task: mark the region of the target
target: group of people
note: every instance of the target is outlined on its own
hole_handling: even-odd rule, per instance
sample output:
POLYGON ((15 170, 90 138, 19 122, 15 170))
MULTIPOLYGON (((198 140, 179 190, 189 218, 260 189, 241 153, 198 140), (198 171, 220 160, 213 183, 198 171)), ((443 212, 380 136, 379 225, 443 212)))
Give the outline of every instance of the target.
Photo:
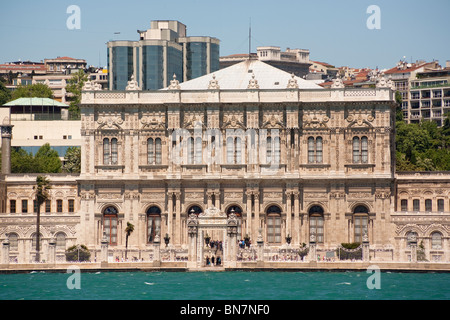
POLYGON ((208 266, 221 265, 221 258, 219 255, 216 259, 215 256, 212 256, 210 259, 209 256, 207 256, 206 259, 206 266, 208 266))
POLYGON ((222 251, 222 241, 216 240, 218 241, 210 240, 208 244, 208 246, 212 249, 216 248, 216 253, 217 251, 218 250, 222 251))
POLYGON ((238 244, 241 249, 244 249, 246 246, 250 248, 251 244, 251 242, 252 241, 248 240, 247 244, 246 241, 241 239, 241 240, 238 241, 238 244))

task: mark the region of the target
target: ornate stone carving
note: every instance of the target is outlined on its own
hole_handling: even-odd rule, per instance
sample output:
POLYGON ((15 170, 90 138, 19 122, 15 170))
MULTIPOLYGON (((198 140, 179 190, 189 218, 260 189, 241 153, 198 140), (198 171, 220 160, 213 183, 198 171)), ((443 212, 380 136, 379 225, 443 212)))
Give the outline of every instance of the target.
POLYGON ((223 124, 224 128, 231 128, 236 129, 241 128, 245 128, 244 121, 244 115, 242 114, 231 113, 233 114, 228 114, 224 115, 223 121, 224 125, 223 124))
POLYGON ((370 114, 360 114, 362 113, 356 114, 357 113, 349 115, 346 119, 348 123, 349 121, 349 126, 361 126, 359 127, 366 126, 371 126, 371 122, 375 121, 374 120, 374 117, 370 114))
POLYGON ((283 116, 279 114, 273 114, 271 115, 265 115, 264 114, 262 123, 263 121, 262 127, 265 128, 282 128, 284 127, 283 122, 283 116))
POLYGON ((345 86, 341 77, 340 76, 339 72, 336 77, 336 79, 333 79, 333 85, 332 83, 331 88, 344 88, 345 86))
POLYGON ((317 116, 316 114, 311 115, 307 114, 305 114, 303 118, 304 127, 307 128, 324 128, 328 126, 326 125, 329 121, 329 117, 325 115, 321 115, 317 116))
POLYGON ((82 88, 83 91, 97 91, 102 90, 101 84, 93 82, 89 80, 85 82, 82 88))
POLYGON ((121 129, 121 126, 124 122, 121 116, 115 115, 103 115, 105 116, 100 116, 97 121, 99 125, 99 130, 100 128, 105 129, 113 129, 117 128, 121 129))
POLYGON ((140 89, 136 80, 135 79, 134 74, 133 74, 128 82, 126 87, 126 91, 140 90, 140 89))
POLYGON ((256 81, 255 76, 256 75, 252 74, 252 79, 249 80, 249 84, 247 88, 250 89, 259 89, 259 85, 257 79, 256 81))
POLYGON ((291 79, 288 80, 287 88, 290 89, 294 89, 299 88, 297 81, 295 78, 294 74, 292 72, 291 76, 291 79))
POLYGON ((181 88, 179 84, 179 82, 176 78, 176 74, 173 75, 173 80, 170 81, 170 84, 168 88, 170 90, 180 90, 181 88))
POLYGON ((212 75, 212 80, 210 80, 208 88, 210 90, 219 90, 220 88, 220 87, 217 80, 216 81, 215 74, 212 75))
POLYGON ((154 129, 165 129, 165 117, 162 115, 153 115, 149 116, 143 116, 140 121, 142 123, 143 127, 143 128, 154 129))

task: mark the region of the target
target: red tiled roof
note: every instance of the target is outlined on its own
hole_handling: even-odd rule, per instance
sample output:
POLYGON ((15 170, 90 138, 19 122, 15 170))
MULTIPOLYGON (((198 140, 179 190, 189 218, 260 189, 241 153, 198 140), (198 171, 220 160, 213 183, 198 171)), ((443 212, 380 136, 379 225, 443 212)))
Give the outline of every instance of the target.
POLYGON ((403 69, 398 69, 397 66, 385 71, 385 74, 393 74, 404 73, 408 73, 416 70, 422 67, 426 66, 430 64, 433 64, 433 62, 427 62, 429 63, 424 62, 426 63, 417 64, 413 64, 411 67, 403 69))

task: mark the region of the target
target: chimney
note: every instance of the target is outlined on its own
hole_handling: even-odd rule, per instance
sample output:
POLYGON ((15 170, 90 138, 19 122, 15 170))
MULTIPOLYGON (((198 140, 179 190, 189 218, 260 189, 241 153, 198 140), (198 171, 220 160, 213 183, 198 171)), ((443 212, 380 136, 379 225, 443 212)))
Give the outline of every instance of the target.
POLYGON ((1 126, 2 151, 2 156, 1 173, 4 174, 10 174, 11 172, 11 147, 12 129, 13 125, 10 124, 10 120, 8 116, 6 117, 5 117, 1 126))

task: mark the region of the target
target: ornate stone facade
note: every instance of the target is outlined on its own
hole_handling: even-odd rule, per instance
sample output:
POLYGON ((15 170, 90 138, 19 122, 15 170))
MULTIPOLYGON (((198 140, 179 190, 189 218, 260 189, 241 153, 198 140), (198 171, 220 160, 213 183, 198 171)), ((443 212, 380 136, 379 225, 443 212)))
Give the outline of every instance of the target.
MULTIPOLYGON (((394 173, 394 95, 390 88, 380 85, 372 89, 345 89, 338 85, 328 90, 301 89, 291 78, 281 89, 269 90, 258 87, 258 77, 251 73, 248 90, 220 90, 220 81, 213 77, 210 89, 184 90, 174 81, 168 90, 152 91, 83 91, 82 108, 82 170, 79 176, 52 176, 52 209, 62 199, 63 211, 43 213, 43 243, 59 232, 64 233, 67 244, 85 244, 99 257, 102 238, 106 236, 114 256, 123 256, 127 221, 136 227, 129 239, 128 248, 132 256, 147 259, 152 251, 156 236, 170 239, 171 248, 187 249, 200 220, 207 214, 237 221, 234 231, 238 240, 248 235, 255 246, 258 239, 267 248, 284 247, 288 237, 291 246, 298 247, 314 238, 314 251, 323 253, 336 249, 340 244, 369 240, 371 260, 408 261, 411 255, 407 239, 408 233, 414 231, 423 244, 428 260, 449 261, 450 191, 450 173, 406 175, 394 173), (421 200, 419 213, 411 209, 415 198, 421 200), (74 200, 74 211, 69 213, 68 200, 74 200), (401 209, 407 199, 407 211, 401 209)), ((7 175, 2 182, 3 210, 0 219, 0 237, 16 232, 20 243, 16 254, 27 262, 32 251, 33 214, 21 212, 20 205, 25 198, 32 204, 34 176, 7 175), (15 199, 15 213, 10 210, 15 199)), ((224 229, 211 234, 215 239, 226 241, 224 229)))

